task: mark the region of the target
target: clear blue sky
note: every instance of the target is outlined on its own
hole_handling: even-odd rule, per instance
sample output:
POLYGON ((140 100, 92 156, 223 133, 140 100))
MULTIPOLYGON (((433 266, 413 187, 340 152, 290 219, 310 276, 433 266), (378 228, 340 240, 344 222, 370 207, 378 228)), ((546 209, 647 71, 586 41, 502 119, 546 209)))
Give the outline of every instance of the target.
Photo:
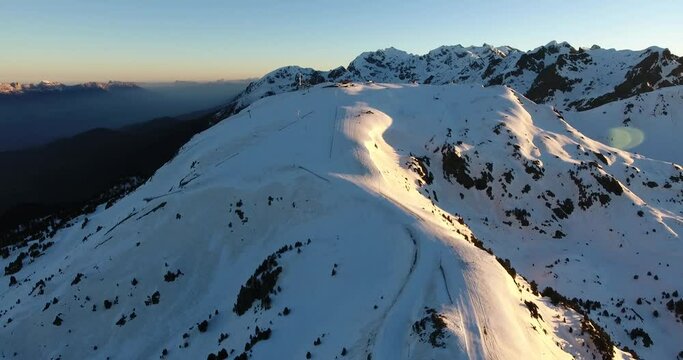
POLYGON ((574 46, 600 45, 604 47, 639 49, 652 45, 670 48, 676 54, 683 55, 683 0, 633 0, 515 1, 463 1, 309 0, 181 1, 177 0, 0 0, 0 81, 37 81, 43 79, 68 82, 109 79, 139 81, 234 79, 259 76, 277 67, 294 64, 325 69, 348 64, 359 52, 392 46, 414 53, 422 53, 441 45, 480 45, 485 42, 495 45, 507 45, 527 50, 554 40, 570 42, 574 46))

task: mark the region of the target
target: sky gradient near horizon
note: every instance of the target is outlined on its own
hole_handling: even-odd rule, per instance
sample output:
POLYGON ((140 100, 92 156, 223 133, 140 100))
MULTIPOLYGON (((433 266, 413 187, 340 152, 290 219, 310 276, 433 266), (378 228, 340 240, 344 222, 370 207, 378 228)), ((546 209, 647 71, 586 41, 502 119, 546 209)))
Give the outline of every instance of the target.
POLYGON ((90 0, 0 0, 0 23, 3 29, 0 38, 0 82, 33 82, 43 80, 71 82, 118 80, 127 81, 215 80, 258 77, 278 67, 293 64, 325 70, 347 64, 360 53, 392 46, 413 53, 422 54, 441 45, 507 45, 523 50, 529 50, 553 40, 567 41, 576 47, 597 44, 605 48, 642 49, 652 45, 670 48, 674 54, 683 55, 683 29, 680 25, 683 2, 678 0, 566 1, 460 1, 428 0, 417 2, 378 0, 313 1, 287 0, 219 1, 145 0, 94 1, 90 0))

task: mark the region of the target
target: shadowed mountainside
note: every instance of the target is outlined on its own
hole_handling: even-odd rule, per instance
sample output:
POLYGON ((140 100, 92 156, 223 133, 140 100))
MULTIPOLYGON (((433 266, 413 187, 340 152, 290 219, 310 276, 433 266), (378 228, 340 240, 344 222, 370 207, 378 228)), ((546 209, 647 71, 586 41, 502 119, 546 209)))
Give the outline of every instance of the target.
POLYGON ((5 244, 15 237, 8 231, 20 224, 27 224, 29 220, 52 214, 66 216, 80 212, 90 200, 102 202, 111 196, 116 197, 119 192, 138 185, 174 156, 179 148, 194 135, 210 127, 215 121, 213 114, 216 110, 208 110, 175 118, 162 118, 117 129, 94 129, 70 138, 59 140, 44 146, 18 151, 0 152, 0 168, 7 169, 0 178, 0 187, 6 190, 0 193, 0 234, 4 234, 0 242, 5 244))

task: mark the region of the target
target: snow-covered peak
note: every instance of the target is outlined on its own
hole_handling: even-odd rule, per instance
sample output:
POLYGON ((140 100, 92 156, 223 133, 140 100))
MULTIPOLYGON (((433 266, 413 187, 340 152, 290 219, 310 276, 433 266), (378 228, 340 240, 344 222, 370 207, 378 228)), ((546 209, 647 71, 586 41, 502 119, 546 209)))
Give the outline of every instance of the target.
POLYGON ((654 52, 661 53, 665 51, 668 51, 668 49, 657 46, 651 46, 645 49, 645 50, 650 52, 654 52))
POLYGON ((559 42, 555 40, 553 40, 551 41, 544 46, 547 48, 553 47, 556 48, 572 48, 572 47, 569 43, 565 41, 559 42))
MULTIPOLYGON (((464 47, 460 45, 439 47, 423 55, 415 55, 393 48, 363 53, 357 57, 343 70, 338 69, 332 77, 322 77, 327 81, 371 81, 378 82, 440 84, 457 83, 491 85, 506 85, 524 94, 536 102, 549 104, 564 110, 584 110, 596 107, 611 101, 627 98, 640 93, 683 83, 683 60, 664 49, 653 47, 640 51, 605 49, 596 47, 576 49, 567 42, 552 41, 547 44, 526 52, 505 46, 496 47, 489 45, 464 47)), ((276 94, 294 89, 286 86, 271 86, 283 81, 282 76, 276 79, 271 72, 256 83, 239 102, 243 106, 257 99, 254 94, 276 94), (258 86, 263 86, 260 90, 254 89, 258 86)), ((290 71, 292 78, 287 81, 294 84, 296 74, 290 71)), ((326 72, 307 70, 306 73, 326 74, 326 72)))
POLYGON ((0 94, 20 94, 26 92, 41 92, 58 91, 63 89, 67 86, 61 83, 44 80, 34 84, 8 83, 0 83, 0 94))

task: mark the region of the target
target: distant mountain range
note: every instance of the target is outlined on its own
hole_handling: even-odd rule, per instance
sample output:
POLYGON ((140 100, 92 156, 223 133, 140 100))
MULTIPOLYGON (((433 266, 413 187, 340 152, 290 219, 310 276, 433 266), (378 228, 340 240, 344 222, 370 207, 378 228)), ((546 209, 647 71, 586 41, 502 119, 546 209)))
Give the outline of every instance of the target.
POLYGON ((137 84, 130 82, 108 81, 110 82, 90 82, 72 85, 67 85, 58 82, 42 81, 34 84, 23 84, 15 82, 11 83, 0 83, 0 96, 38 95, 51 94, 70 92, 99 92, 119 90, 124 90, 141 89, 137 84))
POLYGON ((71 136, 96 128, 107 128, 112 129, 159 117, 173 117, 181 114, 213 108, 228 103, 247 86, 246 82, 240 81, 149 83, 137 83, 112 81, 103 83, 91 82, 74 85, 67 85, 55 82, 44 81, 36 84, 22 84, 16 83, 0 84, 0 151, 16 150, 44 144, 52 140, 71 136))

